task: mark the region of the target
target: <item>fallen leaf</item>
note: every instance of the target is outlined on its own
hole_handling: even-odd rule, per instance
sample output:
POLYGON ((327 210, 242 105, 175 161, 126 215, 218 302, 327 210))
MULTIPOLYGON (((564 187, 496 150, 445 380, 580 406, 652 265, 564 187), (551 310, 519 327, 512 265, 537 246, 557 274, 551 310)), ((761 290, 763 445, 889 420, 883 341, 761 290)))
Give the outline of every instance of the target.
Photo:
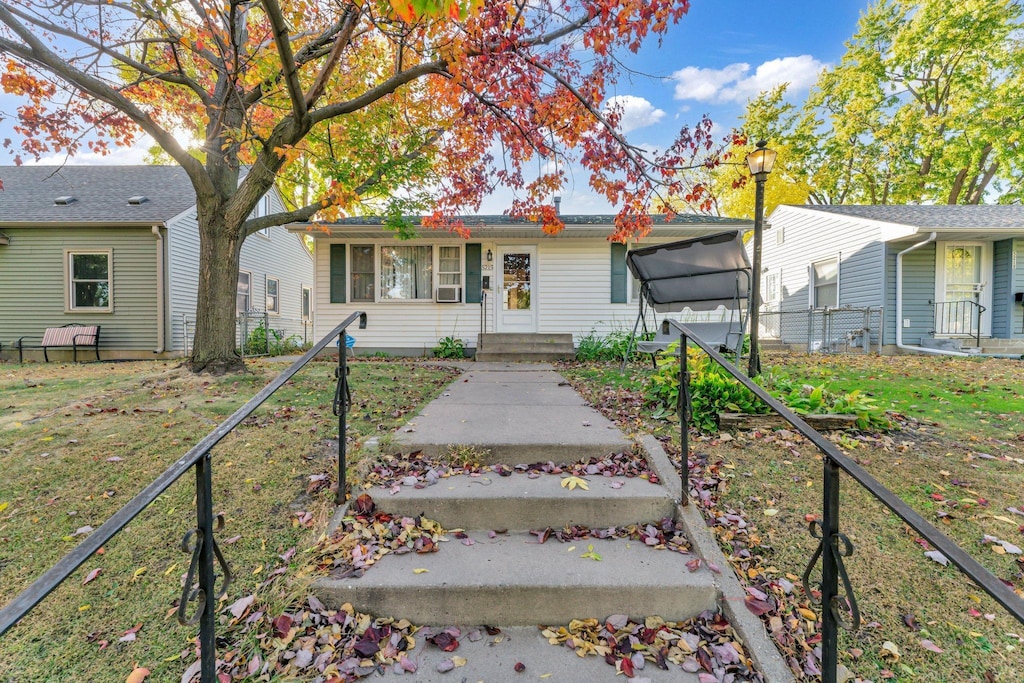
POLYGON ((425 568, 417 568, 413 569, 413 574, 421 574, 429 572, 429 570, 425 568))
POLYGON ((151 673, 149 669, 141 667, 136 667, 128 676, 125 683, 142 683, 151 673))
POLYGON ((81 585, 85 585, 96 579, 102 571, 102 568, 95 568, 86 576, 81 585))
POLYGON ((924 649, 937 653, 943 653, 944 651, 933 643, 933 642, 927 639, 923 639, 919 642, 924 649))
POLYGON ((561 487, 573 490, 578 487, 584 490, 589 490, 589 485, 586 479, 574 475, 572 476, 566 477, 561 480, 561 487))
POLYGON ((928 551, 924 553, 925 556, 940 564, 944 566, 948 565, 949 561, 940 551, 934 550, 932 551, 928 551))

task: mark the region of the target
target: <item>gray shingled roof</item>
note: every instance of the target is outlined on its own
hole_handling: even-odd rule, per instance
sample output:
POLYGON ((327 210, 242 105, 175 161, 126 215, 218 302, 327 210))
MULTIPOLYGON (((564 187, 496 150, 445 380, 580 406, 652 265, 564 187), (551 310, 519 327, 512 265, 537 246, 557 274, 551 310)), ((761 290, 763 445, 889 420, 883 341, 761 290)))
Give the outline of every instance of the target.
MULTIPOLYGON (((754 226, 751 220, 689 214, 676 214, 671 221, 666 222, 663 216, 654 216, 654 226, 665 225, 691 225, 701 227, 721 227, 754 226)), ((516 218, 505 215, 472 215, 459 217, 467 227, 496 226, 529 226, 536 227, 537 223, 524 218, 516 218)), ((564 214, 559 216, 566 225, 614 225, 616 216, 611 214, 579 215, 564 214)), ((379 216, 344 217, 338 221, 322 224, 328 226, 378 226, 383 224, 384 218, 379 216)), ((418 226, 422 223, 420 217, 410 217, 411 224, 418 226)))
POLYGON ((1024 206, 1018 205, 823 205, 819 206, 804 206, 800 208, 866 219, 882 221, 928 229, 944 229, 1024 228, 1024 206))
POLYGON ((0 193, 0 224, 103 223, 113 225, 124 223, 165 222, 196 204, 194 191, 184 170, 178 166, 0 166, 0 178, 3 182, 3 189, 0 193), (66 205, 55 205, 56 197, 73 196, 76 200, 66 205), (148 199, 139 205, 130 205, 128 199, 136 196, 144 196, 148 199))

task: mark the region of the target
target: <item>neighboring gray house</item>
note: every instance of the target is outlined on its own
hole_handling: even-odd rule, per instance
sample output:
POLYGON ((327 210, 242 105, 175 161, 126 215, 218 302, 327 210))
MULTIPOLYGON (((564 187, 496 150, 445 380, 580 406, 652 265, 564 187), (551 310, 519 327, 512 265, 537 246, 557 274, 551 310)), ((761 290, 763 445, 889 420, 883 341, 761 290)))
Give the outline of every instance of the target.
POLYGON ((462 218, 471 233, 468 239, 442 230, 420 229, 418 238, 400 241, 377 217, 351 218, 312 227, 306 224, 290 225, 289 230, 314 236, 316 260, 316 338, 322 336, 357 309, 368 313, 368 328, 350 331, 357 340, 356 353, 376 351, 407 355, 426 355, 444 337, 462 338, 468 348, 480 351, 482 336, 514 335, 515 343, 543 346, 567 337, 570 346, 592 332, 600 336, 632 330, 638 311, 638 288, 627 272, 625 254, 631 246, 657 244, 732 230, 747 231, 753 226, 749 220, 681 214, 666 222, 664 217, 655 217, 650 235, 630 246, 609 242, 616 217, 609 215, 564 215, 565 229, 556 235, 545 235, 538 223, 504 216, 475 216, 462 218))
MULTIPOLYGON (((72 323, 101 326, 100 355, 104 358, 154 358, 182 356, 190 342, 197 298, 199 259, 199 240, 193 189, 184 171, 178 166, 0 166, 3 189, 0 193, 0 340, 4 357, 10 359, 14 341, 25 335, 39 340, 46 328, 72 323)), ((313 260, 301 237, 278 226, 249 236, 242 247, 238 291, 239 311, 267 310, 271 328, 289 336, 311 334, 313 260)), ((277 212, 282 206, 276 188, 261 200, 256 212, 277 212)))
MULTIPOLYGON (((872 345, 881 344, 885 352, 980 349, 987 353, 1024 353, 1024 206, 1008 205, 954 206, 856 206, 832 206, 780 206, 770 215, 763 239, 762 268, 763 333, 794 345, 807 344, 810 325, 786 325, 786 319, 797 319, 798 312, 833 313, 836 320, 845 308, 875 307, 883 309, 881 328, 868 330, 872 345)), ((844 341, 825 338, 825 344, 844 341)))

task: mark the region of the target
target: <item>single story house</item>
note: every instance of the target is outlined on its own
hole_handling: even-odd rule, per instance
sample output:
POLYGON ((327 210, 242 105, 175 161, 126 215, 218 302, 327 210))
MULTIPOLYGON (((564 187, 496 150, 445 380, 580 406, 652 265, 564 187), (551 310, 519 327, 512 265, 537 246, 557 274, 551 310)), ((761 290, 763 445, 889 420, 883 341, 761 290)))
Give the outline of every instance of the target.
MULTIPOLYGON (((177 166, 0 166, 3 189, 0 193, 0 341, 4 359, 19 358, 13 343, 24 335, 37 345, 46 329, 73 323, 101 326, 99 352, 103 359, 180 357, 187 352, 194 329, 199 267, 199 241, 194 191, 184 170, 177 166)), ((250 329, 267 313, 270 328, 288 336, 312 335, 313 258, 302 237, 277 226, 249 236, 242 247, 238 289, 238 312, 261 312, 247 323, 250 329)), ((283 207, 276 188, 262 199, 256 212, 277 212, 283 207)), ((70 357, 71 351, 50 351, 50 358, 70 357)), ((42 358, 42 352, 26 350, 26 358, 42 358)))
MULTIPOLYGON (((316 336, 325 334, 356 309, 369 313, 367 329, 353 330, 357 354, 381 351, 395 355, 428 355, 442 337, 462 339, 467 349, 478 350, 480 333, 541 335, 521 338, 543 341, 544 335, 571 336, 575 342, 592 332, 602 336, 614 331, 631 331, 638 313, 639 292, 627 270, 625 257, 628 246, 608 241, 614 229, 614 215, 564 215, 565 229, 556 235, 546 235, 537 223, 505 216, 476 216, 462 218, 471 235, 468 239, 440 230, 421 229, 415 239, 401 240, 376 217, 348 218, 328 224, 288 226, 295 232, 314 236, 316 336)), ((651 234, 632 246, 656 244, 732 230, 751 230, 751 221, 693 215, 678 215, 668 221, 656 216, 651 234)))
MULTIPOLYGON (((780 206, 769 216, 762 243, 762 334, 796 346, 808 343, 810 331, 819 329, 818 322, 789 325, 786 321, 811 312, 839 321, 845 309, 872 308, 881 310, 880 322, 866 332, 872 345, 880 345, 884 352, 943 352, 1024 353, 1024 205, 940 205, 880 206, 840 205, 832 206, 780 206)), ((812 343, 838 343, 845 330, 842 325, 835 325, 830 336, 812 343)))

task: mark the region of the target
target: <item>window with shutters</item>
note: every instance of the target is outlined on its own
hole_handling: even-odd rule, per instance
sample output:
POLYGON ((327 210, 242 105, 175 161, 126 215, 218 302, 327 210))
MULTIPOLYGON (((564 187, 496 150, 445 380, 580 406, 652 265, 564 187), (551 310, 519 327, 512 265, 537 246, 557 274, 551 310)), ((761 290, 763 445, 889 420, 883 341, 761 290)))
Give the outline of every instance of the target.
POLYGON ((374 293, 374 247, 370 245, 352 245, 351 250, 351 301, 356 302, 371 302, 375 300, 374 293))

